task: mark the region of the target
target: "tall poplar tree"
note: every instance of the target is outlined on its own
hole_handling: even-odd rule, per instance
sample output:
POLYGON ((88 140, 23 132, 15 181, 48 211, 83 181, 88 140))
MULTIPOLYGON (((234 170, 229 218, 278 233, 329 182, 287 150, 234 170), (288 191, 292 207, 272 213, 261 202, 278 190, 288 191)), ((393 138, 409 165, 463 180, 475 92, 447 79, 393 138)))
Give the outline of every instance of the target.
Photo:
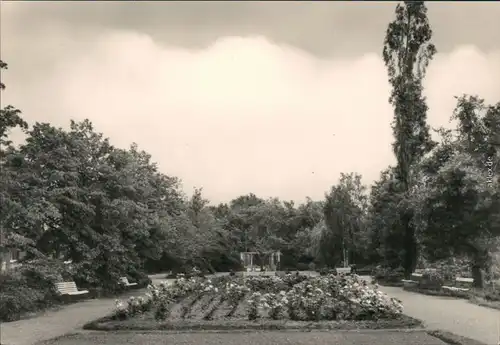
MULTIPOLYGON (((407 194, 412 184, 411 168, 434 146, 426 120, 427 107, 422 84, 428 64, 436 52, 435 46, 431 43, 432 32, 427 16, 427 9, 424 2, 407 2, 396 5, 396 19, 389 24, 384 42, 383 55, 384 61, 388 71, 389 81, 392 86, 392 92, 389 100, 394 108, 394 120, 392 126, 395 139, 393 150, 397 158, 396 177, 400 184, 401 192, 407 194)), ((416 264, 417 248, 414 229, 411 221, 412 213, 408 207, 401 211, 400 223, 404 237, 404 254, 403 265, 406 277, 410 275, 416 264)))

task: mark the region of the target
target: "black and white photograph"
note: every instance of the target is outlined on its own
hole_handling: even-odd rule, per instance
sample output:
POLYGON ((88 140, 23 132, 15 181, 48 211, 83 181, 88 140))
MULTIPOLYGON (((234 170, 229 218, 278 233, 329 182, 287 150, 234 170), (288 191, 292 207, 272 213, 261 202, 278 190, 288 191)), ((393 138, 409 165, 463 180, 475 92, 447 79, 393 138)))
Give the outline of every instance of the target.
POLYGON ((500 2, 474 1, 89 1, 0 1, 0 345, 500 345, 500 2))

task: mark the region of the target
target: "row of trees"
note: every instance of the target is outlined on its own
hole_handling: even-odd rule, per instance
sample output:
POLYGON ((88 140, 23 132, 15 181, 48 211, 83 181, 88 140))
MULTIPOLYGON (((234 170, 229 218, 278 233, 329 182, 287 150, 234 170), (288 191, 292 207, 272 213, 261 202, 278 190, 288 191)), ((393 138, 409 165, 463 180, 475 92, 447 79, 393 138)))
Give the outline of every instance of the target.
POLYGON ((125 272, 146 270, 163 270, 186 266, 196 266, 214 270, 238 269, 240 252, 280 250, 284 255, 282 267, 295 267, 299 263, 333 267, 342 263, 345 251, 350 261, 360 264, 377 262, 392 268, 402 266, 408 276, 422 259, 433 261, 456 255, 466 256, 472 260, 476 281, 482 282, 480 273, 486 269, 500 233, 500 167, 500 104, 488 105, 478 97, 464 96, 457 98, 457 106, 451 117, 458 124, 455 130, 436 129, 440 141, 433 141, 426 120, 427 106, 422 92, 426 68, 437 50, 431 43, 432 33, 423 2, 409 2, 396 6, 396 19, 388 26, 383 53, 392 89, 390 101, 394 107, 394 151, 398 163, 384 170, 371 188, 364 186, 358 173, 342 174, 337 185, 332 186, 321 201, 308 200, 300 205, 274 198, 263 199, 250 193, 214 207, 203 197, 201 189, 196 189, 192 196, 183 195, 179 179, 161 173, 148 155, 134 144, 127 150, 115 147, 87 121, 72 122, 68 131, 42 122, 29 127, 16 108, 8 106, 1 110, 0 135, 1 144, 0 211, 3 233, 0 251, 15 248, 29 252, 26 259, 54 257, 73 261, 81 280, 91 284, 114 281, 125 272), (27 134, 27 141, 16 148, 9 139, 10 128, 19 127, 27 134))
POLYGON ((396 240, 403 244, 403 267, 407 277, 415 269, 419 256, 426 256, 434 260, 452 255, 467 255, 473 262, 473 272, 479 285, 481 268, 486 268, 489 249, 485 244, 500 235, 499 170, 496 164, 500 147, 500 103, 489 106, 477 97, 465 96, 460 97, 451 119, 458 123, 456 130, 438 129, 441 143, 433 142, 426 120, 427 107, 423 93, 423 83, 426 69, 437 49, 431 42, 432 32, 427 16, 427 10, 424 2, 407 2, 396 7, 396 20, 389 24, 384 42, 383 57, 388 70, 389 80, 392 86, 390 101, 394 107, 393 129, 395 140, 393 147, 397 162, 396 166, 384 172, 382 186, 386 185, 390 190, 396 216, 385 230, 394 229, 384 236, 377 235, 379 239, 387 238, 386 260, 398 256, 390 249, 396 240))

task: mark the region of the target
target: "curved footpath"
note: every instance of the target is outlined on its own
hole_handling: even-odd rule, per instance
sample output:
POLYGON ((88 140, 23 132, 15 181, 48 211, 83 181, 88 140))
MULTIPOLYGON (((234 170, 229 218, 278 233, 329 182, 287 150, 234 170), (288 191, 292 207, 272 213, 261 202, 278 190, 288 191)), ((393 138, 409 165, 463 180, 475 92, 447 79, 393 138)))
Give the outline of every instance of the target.
POLYGON ((57 311, 48 311, 42 315, 34 318, 5 323, 0 324, 0 340, 2 345, 32 345, 39 341, 48 340, 74 331, 83 327, 86 323, 109 314, 113 310, 115 303, 115 299, 92 299, 68 305, 57 311))
MULTIPOLYGON (((464 300, 450 298, 430 296, 409 292, 399 288, 381 286, 379 289, 391 296, 401 300, 405 309, 405 314, 423 320, 429 329, 440 329, 477 340, 489 345, 497 345, 499 341, 498 334, 498 329, 500 322, 500 311, 474 305, 464 300)), ((114 299, 101 299, 97 300, 89 300, 69 305, 58 311, 50 311, 36 318, 0 324, 0 339, 2 344, 11 345, 32 345, 37 342, 51 339, 69 333, 74 332, 81 328, 85 323, 106 315, 114 308, 114 299)), ((160 281, 161 275, 151 277, 156 284, 160 281)), ((130 293, 136 295, 143 294, 144 290, 137 290, 130 293)))
POLYGON ((465 300, 446 297, 430 296, 406 291, 401 288, 380 286, 380 290, 386 293, 390 296, 401 300, 404 307, 404 313, 410 316, 424 321, 426 327, 430 329, 439 329, 477 340, 489 345, 495 345, 500 344, 500 311, 493 309, 475 305, 465 300))

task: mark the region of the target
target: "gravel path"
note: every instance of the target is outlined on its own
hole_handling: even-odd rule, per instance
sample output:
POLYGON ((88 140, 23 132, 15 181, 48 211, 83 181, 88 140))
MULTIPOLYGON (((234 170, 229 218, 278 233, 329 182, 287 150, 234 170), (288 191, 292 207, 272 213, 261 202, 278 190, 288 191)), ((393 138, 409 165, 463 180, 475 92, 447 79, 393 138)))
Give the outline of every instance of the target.
MULTIPOLYGON (((115 306, 115 299, 92 299, 68 305, 57 311, 48 311, 42 315, 35 318, 22 320, 0 324, 0 340, 2 345, 32 345, 39 341, 47 340, 69 333, 73 332, 77 329, 81 329, 84 324, 88 322, 104 316, 112 312, 115 306)), ((145 289, 140 290, 134 290, 118 298, 125 298, 132 295, 144 295, 145 289)))
POLYGON ((379 331, 353 332, 273 332, 232 333, 153 333, 140 334, 134 333, 82 333, 47 342, 43 345, 95 345, 99 344, 114 345, 138 344, 145 345, 232 345, 236 344, 243 345, 418 345, 446 345, 445 343, 422 332, 383 332, 379 331))
POLYGON ((380 286, 380 290, 386 293, 390 296, 401 300, 404 307, 404 313, 410 316, 424 321, 426 326, 431 329, 440 329, 477 340, 489 345, 496 345, 500 343, 500 311, 475 305, 465 300, 445 297, 430 296, 406 291, 401 288, 380 286))

